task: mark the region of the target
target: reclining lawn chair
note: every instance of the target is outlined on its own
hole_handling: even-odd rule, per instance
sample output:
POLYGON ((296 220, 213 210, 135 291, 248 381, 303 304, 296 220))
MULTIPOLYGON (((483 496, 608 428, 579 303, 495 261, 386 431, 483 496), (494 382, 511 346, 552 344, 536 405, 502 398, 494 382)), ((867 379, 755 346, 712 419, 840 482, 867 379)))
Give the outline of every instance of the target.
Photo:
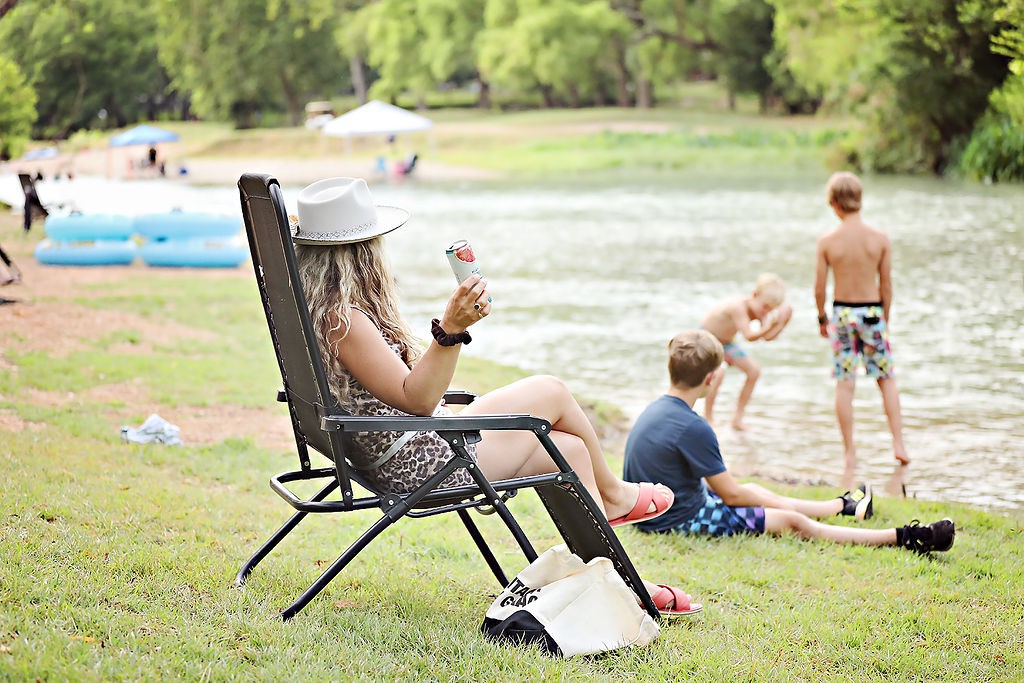
MULTIPOLYGON (((300 281, 282 193, 276 178, 246 173, 239 181, 242 211, 248 236, 252 260, 283 381, 277 400, 287 401, 301 468, 270 478, 271 488, 297 510, 240 569, 235 582, 241 587, 250 573, 309 513, 333 513, 380 508, 384 514, 361 535, 280 615, 287 620, 296 614, 383 531, 404 517, 417 518, 456 511, 502 588, 510 581, 468 511, 496 511, 530 563, 539 556, 505 503, 521 489, 534 488, 569 549, 586 561, 599 556, 610 558, 621 576, 640 598, 645 609, 657 620, 660 615, 607 521, 549 436, 551 425, 543 419, 525 415, 418 417, 357 417, 346 413, 332 400, 300 281), (421 487, 404 496, 379 491, 347 462, 346 453, 353 433, 373 431, 436 431, 452 449, 452 459, 421 487), (531 430, 557 465, 557 473, 488 483, 465 446, 478 441, 482 430, 531 430), (326 482, 319 491, 305 500, 291 491, 287 483, 313 480, 326 482), (476 485, 439 489, 440 483, 458 469, 466 469, 476 485), (309 448, 329 458, 331 466, 312 468, 309 448), (367 496, 353 490, 353 483, 358 484, 368 492, 367 496)), ((468 404, 474 397, 464 392, 449 392, 445 397, 449 404, 468 404)))

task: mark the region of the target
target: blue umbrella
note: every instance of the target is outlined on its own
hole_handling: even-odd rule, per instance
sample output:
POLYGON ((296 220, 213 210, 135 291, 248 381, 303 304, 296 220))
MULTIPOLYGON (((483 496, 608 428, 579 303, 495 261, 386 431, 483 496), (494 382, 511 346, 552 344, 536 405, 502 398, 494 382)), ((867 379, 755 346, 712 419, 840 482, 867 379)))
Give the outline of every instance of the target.
POLYGON ((175 141, 179 139, 179 135, 175 133, 154 126, 146 125, 138 125, 110 139, 109 146, 116 147, 144 144, 152 144, 175 141))

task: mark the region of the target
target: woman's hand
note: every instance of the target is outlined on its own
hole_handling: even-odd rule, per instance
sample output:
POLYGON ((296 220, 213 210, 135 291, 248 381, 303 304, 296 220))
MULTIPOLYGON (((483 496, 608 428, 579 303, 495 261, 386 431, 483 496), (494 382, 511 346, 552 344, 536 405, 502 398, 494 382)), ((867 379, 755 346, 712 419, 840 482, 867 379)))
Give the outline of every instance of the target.
POLYGON ((440 321, 441 326, 447 334, 459 334, 489 314, 491 310, 491 298, 487 286, 487 282, 478 275, 472 275, 461 283, 453 293, 447 304, 444 314, 440 321))

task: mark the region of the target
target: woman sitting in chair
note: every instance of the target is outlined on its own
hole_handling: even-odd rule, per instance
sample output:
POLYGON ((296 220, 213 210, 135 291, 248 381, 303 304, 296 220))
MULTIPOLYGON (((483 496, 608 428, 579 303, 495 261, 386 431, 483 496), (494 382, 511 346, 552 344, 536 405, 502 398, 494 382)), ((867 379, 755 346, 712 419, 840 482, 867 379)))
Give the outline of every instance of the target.
MULTIPOLYGON (((406 223, 409 213, 396 207, 375 206, 364 179, 330 178, 304 188, 298 196, 298 220, 291 223, 299 270, 333 397, 350 413, 363 416, 448 414, 441 401, 453 377, 462 344, 472 341, 468 329, 493 311, 486 280, 474 275, 457 286, 440 318, 433 321, 433 342, 424 350, 398 312, 398 291, 386 257, 382 236, 406 223)), ((613 527, 651 519, 665 512, 673 502, 672 490, 659 484, 633 484, 616 477, 603 456, 596 431, 564 383, 552 376, 533 376, 482 395, 464 409, 463 414, 530 414, 552 423, 551 437, 613 527)), ((448 444, 434 432, 407 433, 396 439, 394 433, 378 432, 354 435, 353 465, 384 490, 403 494, 422 484, 452 456, 448 444)), ((531 432, 484 431, 480 443, 468 446, 485 476, 492 481, 555 472, 555 464, 531 432)), ((657 605, 665 615, 689 614, 700 609, 685 593, 670 587, 648 584, 657 605)), ((445 487, 472 484, 467 473, 460 470, 444 481, 445 487)))

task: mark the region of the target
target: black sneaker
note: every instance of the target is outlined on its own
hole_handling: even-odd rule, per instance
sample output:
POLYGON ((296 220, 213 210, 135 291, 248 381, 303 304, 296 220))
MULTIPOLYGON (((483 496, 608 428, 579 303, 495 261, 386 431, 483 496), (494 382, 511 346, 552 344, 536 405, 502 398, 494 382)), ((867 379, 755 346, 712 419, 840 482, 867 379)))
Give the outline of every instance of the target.
POLYGON ((853 516, 859 520, 869 519, 873 514, 873 503, 871 486, 868 484, 862 484, 858 489, 846 492, 840 498, 843 502, 843 508, 840 514, 847 516, 853 516))
POLYGON ((913 520, 910 524, 903 527, 901 544, 905 548, 923 554, 933 551, 947 551, 952 547, 955 535, 955 524, 950 518, 944 519, 921 527, 918 520, 913 520))

